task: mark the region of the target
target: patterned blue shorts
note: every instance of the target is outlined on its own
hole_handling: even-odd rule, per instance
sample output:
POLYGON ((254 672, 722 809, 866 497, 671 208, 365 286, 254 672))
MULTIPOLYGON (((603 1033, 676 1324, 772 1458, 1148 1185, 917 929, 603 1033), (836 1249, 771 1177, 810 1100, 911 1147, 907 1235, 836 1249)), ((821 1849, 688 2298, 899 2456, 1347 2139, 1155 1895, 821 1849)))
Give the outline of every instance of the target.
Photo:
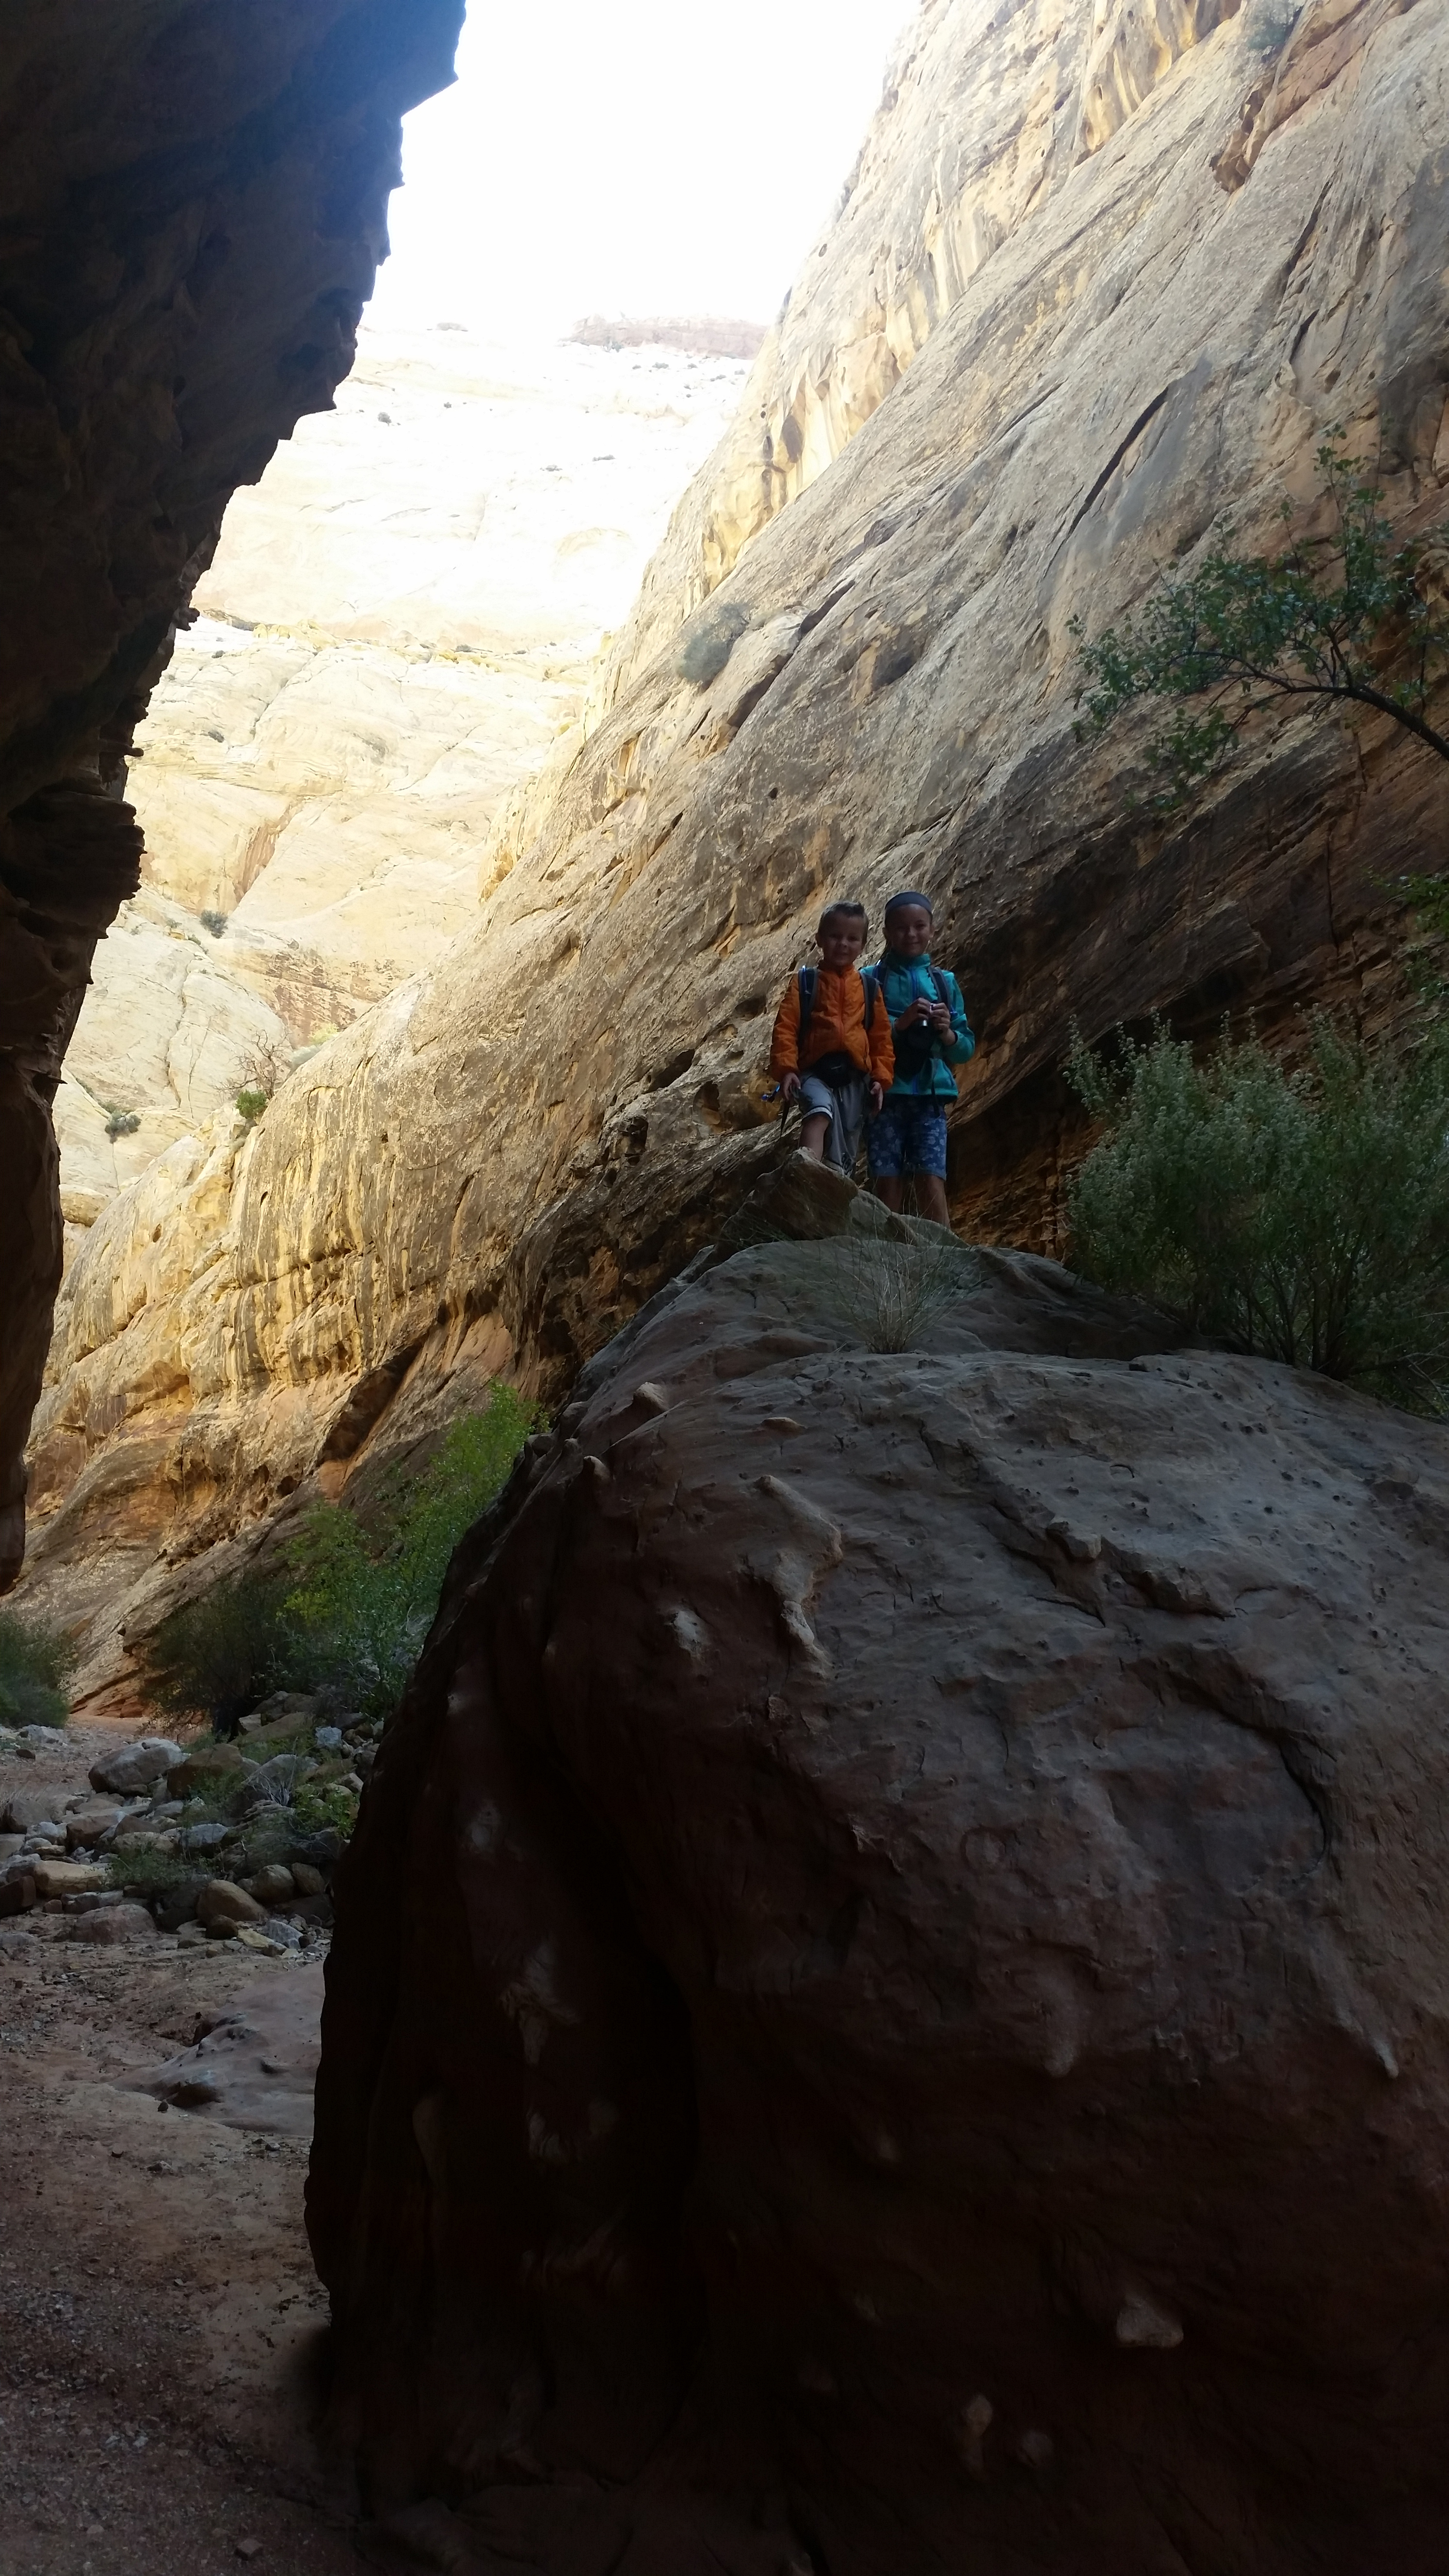
POLYGON ((900 1177, 921 1172, 945 1179, 947 1167, 947 1120, 945 1106, 937 1100, 888 1096, 880 1114, 868 1126, 868 1164, 872 1178, 900 1177))

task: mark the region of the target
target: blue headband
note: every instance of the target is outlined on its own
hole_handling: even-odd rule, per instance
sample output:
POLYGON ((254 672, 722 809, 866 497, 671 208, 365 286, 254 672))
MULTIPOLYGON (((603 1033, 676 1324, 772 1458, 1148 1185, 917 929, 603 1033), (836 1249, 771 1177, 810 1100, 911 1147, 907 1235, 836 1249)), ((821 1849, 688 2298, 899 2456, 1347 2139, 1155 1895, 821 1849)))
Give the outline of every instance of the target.
POLYGON ((887 920, 894 911, 906 906, 920 906, 934 919, 933 907, 928 897, 923 893, 916 891, 903 891, 891 897, 885 907, 883 918, 887 920))

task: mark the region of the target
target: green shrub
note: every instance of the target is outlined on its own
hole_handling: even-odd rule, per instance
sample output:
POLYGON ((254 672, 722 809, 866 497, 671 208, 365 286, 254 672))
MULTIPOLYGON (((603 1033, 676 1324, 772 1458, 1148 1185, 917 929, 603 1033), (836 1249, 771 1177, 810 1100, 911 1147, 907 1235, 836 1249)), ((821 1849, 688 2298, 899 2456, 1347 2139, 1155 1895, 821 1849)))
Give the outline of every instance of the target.
POLYGON ((453 1423, 433 1460, 416 1480, 395 1477, 381 1499, 378 1537, 371 1540, 355 1516, 338 1504, 315 1505, 287 1554, 296 1583, 284 1607, 297 1632, 299 1657, 374 1715, 385 1715, 396 1705, 434 1616, 447 1567, 457 1543, 501 1488, 538 1414, 513 1388, 497 1383, 485 1412, 453 1423))
POLYGON ((150 1687, 163 1710, 206 1713, 218 1734, 232 1734, 239 1718, 276 1690, 332 1690, 348 1705, 384 1717, 396 1706, 435 1612, 449 1560, 460 1538, 499 1492, 527 1435, 540 1417, 511 1387, 497 1383, 485 1411, 453 1423, 428 1466, 414 1478, 397 1473, 383 1486, 369 1530, 342 1504, 314 1504, 276 1569, 218 1584, 162 1623, 150 1645, 150 1687))
MULTIPOLYGON (((1154 802, 1166 812, 1182 806, 1225 758, 1252 716, 1296 702, 1363 706, 1391 717, 1447 761, 1449 739, 1427 721, 1433 691, 1449 663, 1449 623, 1438 606, 1432 557, 1421 540, 1396 545, 1380 486, 1361 480, 1338 427, 1318 447, 1317 460, 1334 527, 1326 536, 1300 539, 1278 557, 1236 556, 1219 544, 1202 555, 1195 571, 1165 578, 1136 614, 1089 640, 1080 617, 1070 626, 1081 647, 1083 720, 1075 727, 1079 739, 1102 734, 1126 708, 1140 701, 1162 701, 1176 710, 1147 746, 1146 760, 1160 782, 1154 802)), ((1286 529, 1296 513, 1286 501, 1280 515, 1286 529)))
POLYGON ((236 1095, 235 1106, 239 1114, 250 1124, 259 1120, 268 1105, 269 1095, 266 1090, 254 1087, 245 1087, 236 1095))
POLYGON ((674 652, 674 667, 682 677, 699 687, 707 686, 724 669, 738 640, 749 629, 754 611, 746 604, 715 602, 700 611, 683 632, 674 652))
POLYGON ((1196 1330, 1240 1350, 1320 1371, 1417 1410, 1443 1413, 1449 1396, 1449 1035, 1433 1031, 1405 1060, 1353 1040, 1319 1019, 1304 1068, 1291 1074, 1256 1041, 1222 1041, 1202 1062, 1160 1027, 1146 1046, 1124 1042, 1115 1066, 1075 1045, 1068 1078, 1107 1131, 1075 1175, 1068 1198, 1076 1265, 1104 1285, 1150 1296, 1196 1330))
POLYGON ((293 1629, 284 1611, 285 1582, 250 1574, 222 1582, 163 1621, 149 1644, 149 1684, 159 1707, 174 1715, 205 1714, 218 1736, 233 1733, 238 1720, 273 1690, 289 1687, 294 1649, 293 1629))
POLYGON ((291 1812, 296 1827, 301 1833, 309 1834, 325 1828, 335 1829, 345 1841, 349 1838, 355 1826, 358 1808, 357 1794, 346 1789, 338 1782, 320 1785, 303 1781, 294 1791, 291 1812))
POLYGON ((34 1724, 63 1728, 69 1715, 68 1678, 76 1663, 75 1651, 61 1633, 43 1622, 0 1611, 0 1723, 14 1728, 34 1724))
POLYGON ((170 1894, 174 1889, 207 1875, 207 1863, 181 1854, 148 1847, 131 1851, 113 1852, 107 1855, 112 1888, 134 1890, 142 1901, 170 1894))

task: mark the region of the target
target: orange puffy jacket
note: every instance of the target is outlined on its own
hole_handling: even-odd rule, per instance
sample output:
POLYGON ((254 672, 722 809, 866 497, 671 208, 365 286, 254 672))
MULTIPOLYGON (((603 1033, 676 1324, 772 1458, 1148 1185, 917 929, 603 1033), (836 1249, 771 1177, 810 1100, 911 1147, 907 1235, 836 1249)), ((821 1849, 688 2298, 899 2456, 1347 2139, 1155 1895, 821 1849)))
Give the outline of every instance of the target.
POLYGON ((807 1036, 807 1060, 800 1062, 799 1041, 801 1002, 798 972, 791 976, 775 1020, 769 1069, 778 1082, 788 1072, 806 1073, 814 1062, 829 1054, 847 1053, 861 1071, 889 1086, 894 1076, 894 1054, 889 1014, 877 993, 869 1031, 866 1025, 866 986, 857 966, 841 976, 822 966, 818 971, 807 1036))

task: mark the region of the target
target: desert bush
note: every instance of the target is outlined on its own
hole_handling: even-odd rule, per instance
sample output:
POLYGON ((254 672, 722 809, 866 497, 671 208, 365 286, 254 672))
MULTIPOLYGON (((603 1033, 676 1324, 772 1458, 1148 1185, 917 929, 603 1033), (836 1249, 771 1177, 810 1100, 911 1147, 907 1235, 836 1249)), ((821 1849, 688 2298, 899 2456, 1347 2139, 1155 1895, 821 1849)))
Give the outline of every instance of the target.
POLYGON ((327 1828, 335 1830, 345 1840, 349 1838, 356 1823, 359 1802, 355 1793, 346 1789, 340 1782, 318 1784, 302 1781, 295 1789, 291 1804, 291 1812, 298 1832, 309 1834, 327 1828))
POLYGON ((1073 1086, 1107 1129, 1069 1187, 1075 1265, 1104 1285, 1147 1295, 1203 1334, 1240 1350, 1322 1372, 1419 1411, 1444 1412, 1449 1394, 1449 1037, 1432 1030, 1402 1059, 1317 1020, 1304 1066, 1291 1072, 1254 1038, 1234 1043, 1226 1033, 1202 1060, 1160 1026, 1146 1045, 1124 1040, 1113 1063, 1076 1044, 1068 1069, 1073 1086))
POLYGON ((296 1585, 287 1595, 286 1612, 298 1632, 298 1654, 375 1716, 395 1707, 434 1615, 449 1561, 458 1541, 499 1491, 538 1414, 514 1389, 497 1382, 485 1412, 454 1422, 429 1466, 414 1481, 396 1477, 382 1495, 374 1517, 379 1535, 372 1539, 355 1516, 338 1504, 318 1504, 309 1512, 288 1554, 296 1585))
POLYGON ((250 1124, 254 1124, 263 1114, 268 1104, 269 1095, 265 1090, 255 1087, 245 1087, 236 1094, 235 1106, 239 1114, 250 1124))
POLYGON ((249 1573, 219 1583, 163 1620, 149 1644, 149 1687, 159 1707, 174 1716, 205 1715, 218 1735, 233 1734, 238 1720, 272 1691, 290 1686, 294 1652, 293 1629, 284 1612, 285 1579, 249 1573))
POLYGON ((750 605, 740 602, 711 603, 686 626, 675 648, 673 663, 678 674, 698 687, 706 686, 723 671, 739 638, 748 631, 754 613, 750 605))
POLYGON ((76 1660, 75 1651, 61 1633, 44 1622, 9 1612, 0 1612, 0 1723, 14 1728, 32 1724, 63 1727, 70 1712, 66 1685, 76 1660))
POLYGON ((238 1719, 275 1690, 333 1691, 344 1705, 384 1717, 395 1707, 433 1618, 449 1561, 459 1540, 501 1488, 538 1412, 509 1386, 497 1383, 485 1411, 453 1423, 428 1466, 414 1478, 397 1473, 381 1489, 367 1527, 342 1504, 316 1503, 273 1568, 230 1579, 170 1616, 157 1631, 150 1648, 150 1686, 161 1707, 174 1713, 204 1712, 218 1734, 234 1733, 238 1719))
POLYGON ((829 1243, 828 1301, 837 1313, 860 1333, 871 1352, 898 1353, 920 1347, 934 1321, 957 1299, 978 1285, 979 1269, 970 1251, 937 1228, 922 1229, 903 1242, 851 1229, 829 1243))
POLYGON ((142 1124, 139 1113, 106 1103, 107 1111, 105 1132, 108 1139, 112 1141, 137 1132, 142 1124))
POLYGON ((207 908, 202 910, 198 916, 200 923, 214 939, 220 939, 225 933, 229 916, 219 910, 207 908))
POLYGON ((142 1902, 165 1897, 180 1887, 207 1874, 194 1857, 152 1848, 141 1848, 107 1854, 111 1887, 133 1891, 142 1902))

